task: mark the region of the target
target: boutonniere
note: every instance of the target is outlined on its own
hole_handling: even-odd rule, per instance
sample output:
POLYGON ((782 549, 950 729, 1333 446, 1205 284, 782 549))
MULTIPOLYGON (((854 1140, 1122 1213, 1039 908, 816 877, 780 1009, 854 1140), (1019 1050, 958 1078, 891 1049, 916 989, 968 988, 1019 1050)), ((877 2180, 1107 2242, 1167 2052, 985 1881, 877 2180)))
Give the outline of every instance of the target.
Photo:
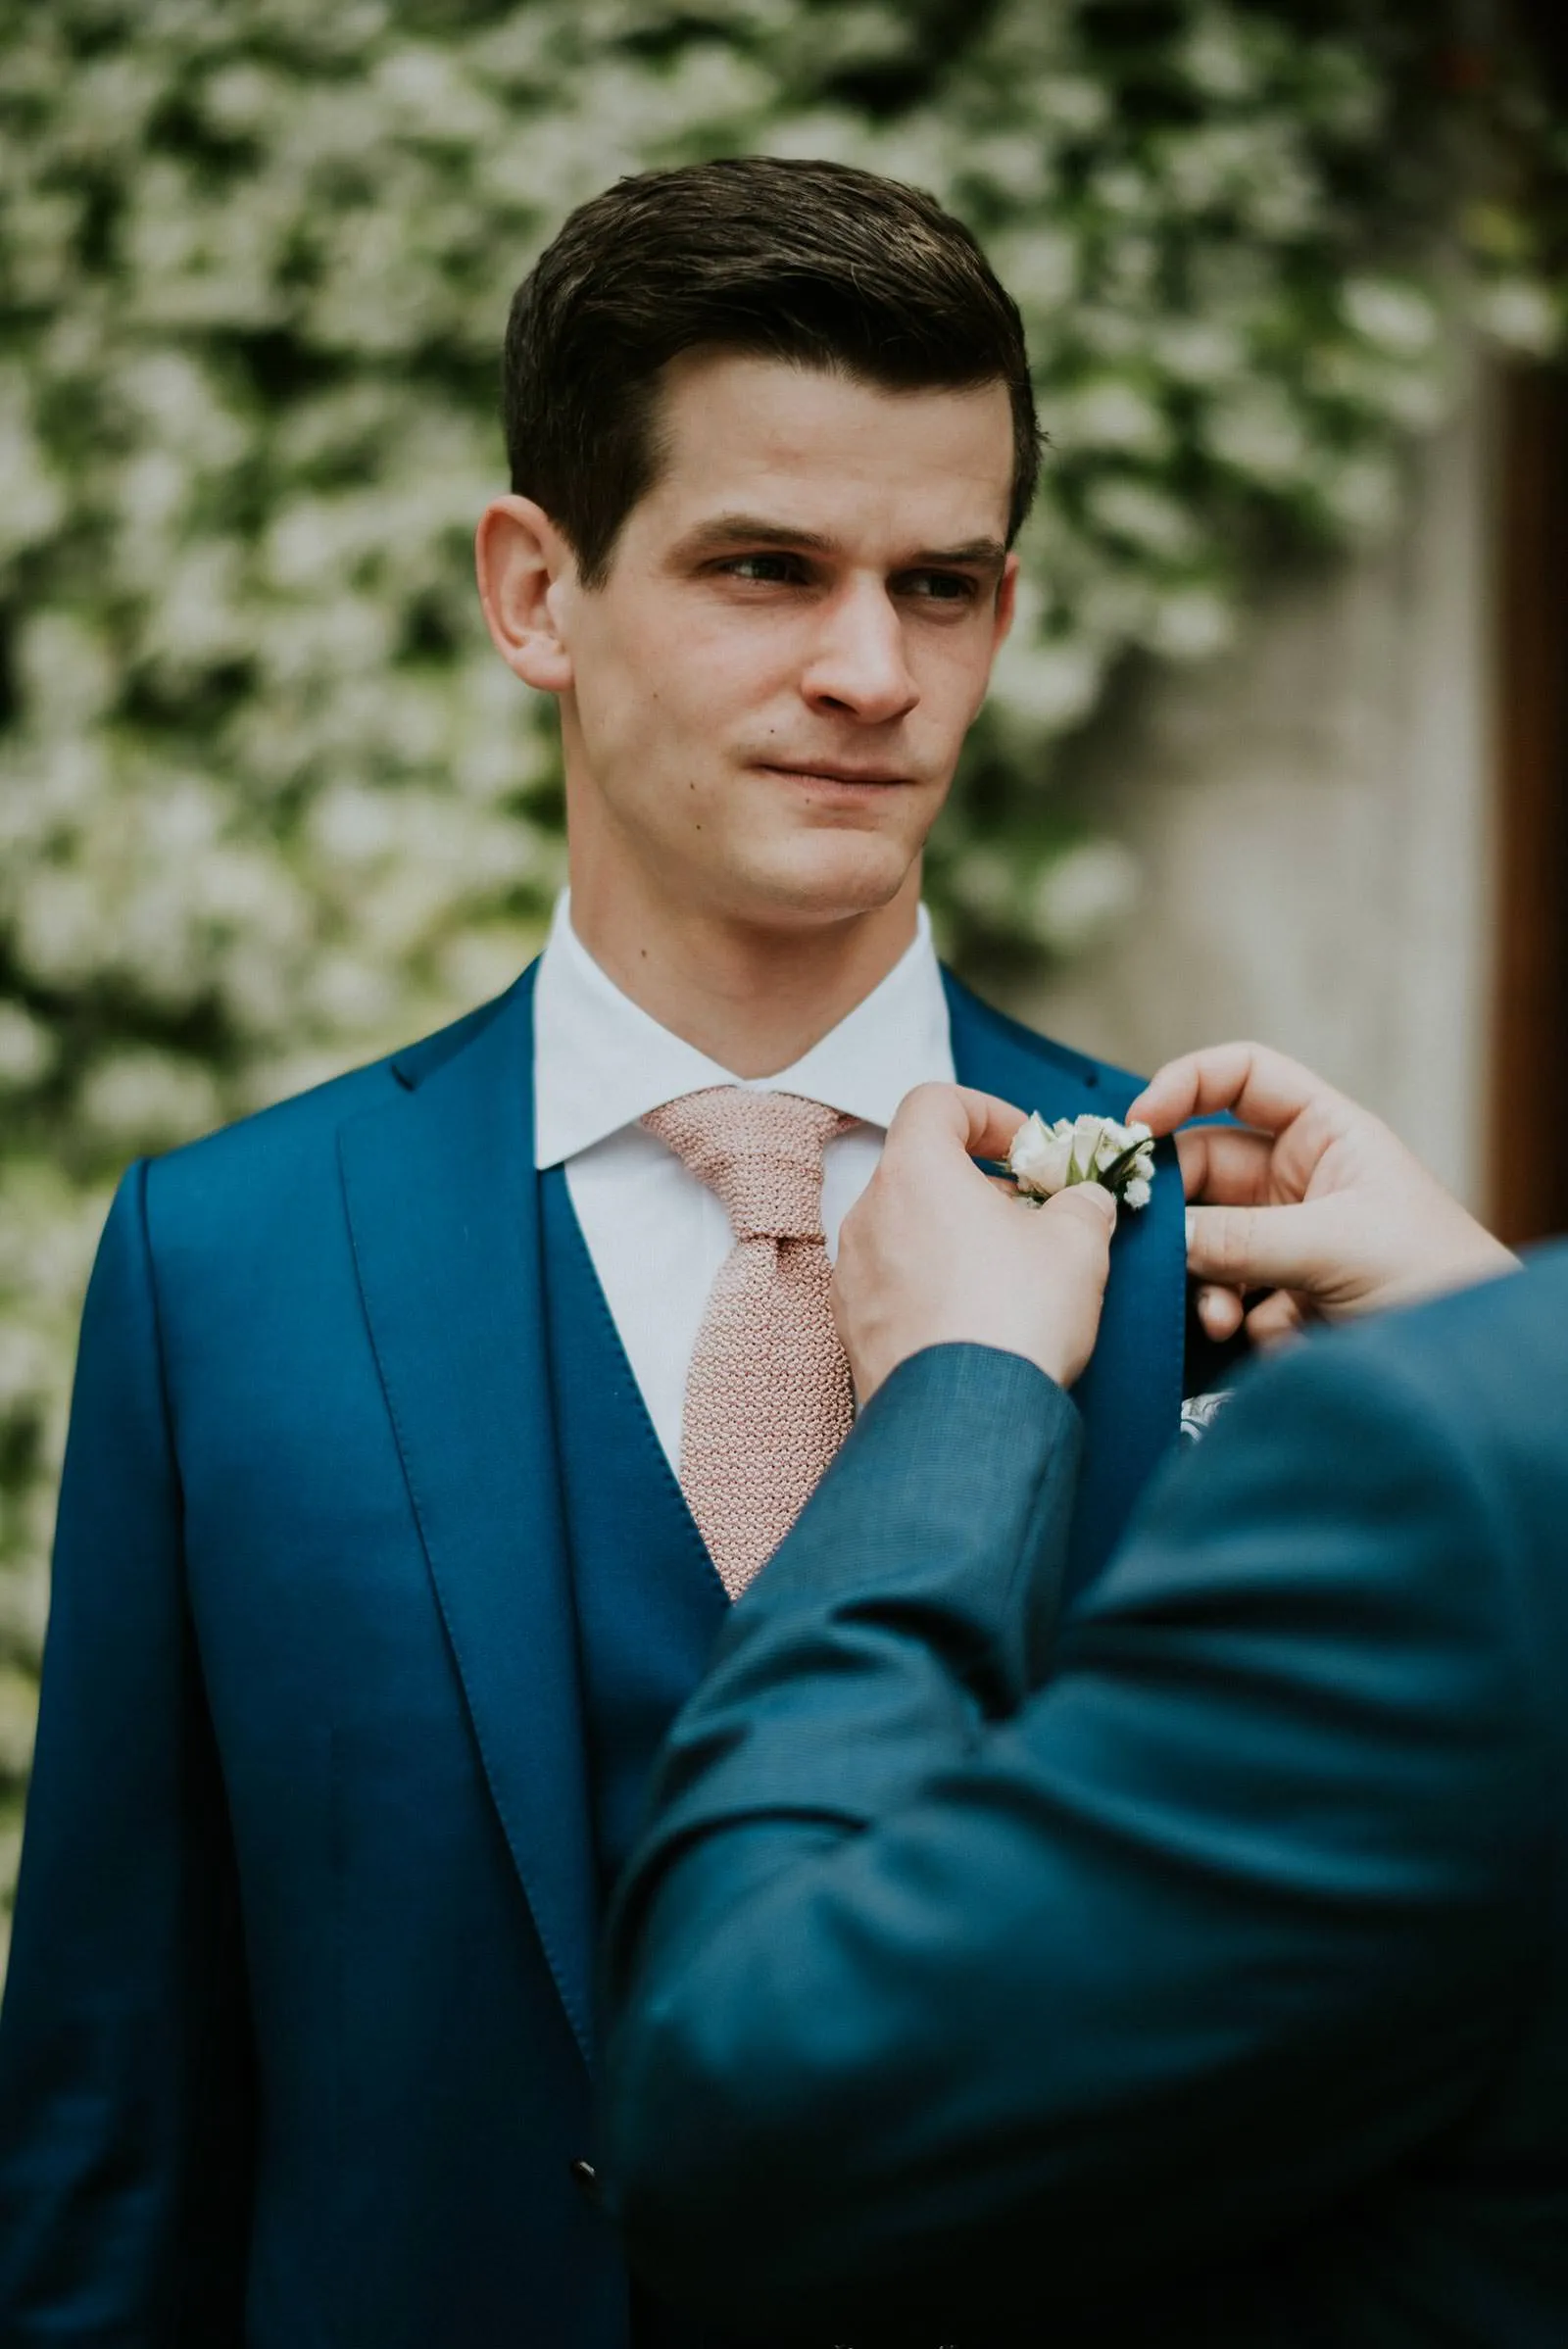
POLYGON ((1097 1181, 1129 1208, 1139 1210, 1149 1202, 1154 1172, 1154 1139, 1150 1127, 1139 1122, 1124 1125, 1111 1118, 1087 1114, 1047 1125, 1035 1111, 1013 1137, 1006 1163, 1022 1197, 1036 1204, 1075 1183, 1097 1181))

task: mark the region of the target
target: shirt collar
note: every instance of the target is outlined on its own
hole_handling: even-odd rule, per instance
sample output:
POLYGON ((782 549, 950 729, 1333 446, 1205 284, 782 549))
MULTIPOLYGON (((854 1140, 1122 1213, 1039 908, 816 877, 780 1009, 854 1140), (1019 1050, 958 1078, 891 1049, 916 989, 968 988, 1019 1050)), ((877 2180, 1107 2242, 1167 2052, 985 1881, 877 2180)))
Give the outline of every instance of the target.
POLYGON ((541 1169, 565 1161, 665 1101, 713 1086, 737 1085, 802 1094, 874 1126, 886 1128, 905 1094, 921 1081, 953 1081, 954 1069, 947 1002, 925 909, 920 907, 916 938, 878 987, 793 1065, 763 1079, 742 1080, 652 1018, 615 986, 584 948, 570 924, 569 892, 562 892, 535 981, 535 1164, 541 1169))

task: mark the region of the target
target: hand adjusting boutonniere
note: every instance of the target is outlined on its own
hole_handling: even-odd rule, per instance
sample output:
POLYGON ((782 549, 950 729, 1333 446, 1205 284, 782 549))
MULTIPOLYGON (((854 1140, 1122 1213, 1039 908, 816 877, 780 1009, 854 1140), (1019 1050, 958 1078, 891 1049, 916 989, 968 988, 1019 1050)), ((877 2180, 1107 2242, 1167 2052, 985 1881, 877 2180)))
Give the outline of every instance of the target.
POLYGON ((1124 1125, 1111 1118, 1087 1114, 1047 1125, 1037 1111, 1021 1126, 1011 1142, 1006 1163, 1022 1197, 1035 1205, 1073 1184, 1094 1181, 1106 1188, 1119 1202, 1136 1211, 1148 1203, 1154 1175, 1154 1139, 1150 1128, 1140 1122, 1124 1125))

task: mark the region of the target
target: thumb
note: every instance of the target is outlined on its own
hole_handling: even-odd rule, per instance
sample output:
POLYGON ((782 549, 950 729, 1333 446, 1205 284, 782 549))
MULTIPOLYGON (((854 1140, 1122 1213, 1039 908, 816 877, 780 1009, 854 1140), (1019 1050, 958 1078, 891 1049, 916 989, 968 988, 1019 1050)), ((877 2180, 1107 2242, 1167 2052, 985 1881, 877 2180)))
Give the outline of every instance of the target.
POLYGON ((1072 1386, 1093 1354, 1109 1275, 1111 1241, 1116 1219, 1116 1201, 1101 1185, 1079 1184, 1056 1193, 1034 1215, 1040 1280, 1054 1325, 1052 1341, 1058 1356, 1053 1373, 1063 1386, 1072 1386))
POLYGON ((1325 1229, 1321 1204, 1259 1206, 1196 1206, 1187 1210, 1187 1252, 1189 1273, 1238 1290, 1265 1288, 1315 1292, 1337 1269, 1331 1232, 1325 1229))
POLYGON ((1058 1220, 1071 1216, 1107 1238, 1116 1228, 1118 1209, 1115 1198, 1103 1185, 1086 1182, 1068 1186, 1050 1197, 1038 1211, 1058 1220))
POLYGON ((1117 1204, 1111 1194, 1100 1184, 1083 1183, 1067 1187, 1050 1198, 1034 1212, 1040 1226, 1040 1245, 1052 1250, 1066 1245, 1097 1268, 1102 1281, 1108 1275, 1109 1244, 1117 1222, 1117 1204))

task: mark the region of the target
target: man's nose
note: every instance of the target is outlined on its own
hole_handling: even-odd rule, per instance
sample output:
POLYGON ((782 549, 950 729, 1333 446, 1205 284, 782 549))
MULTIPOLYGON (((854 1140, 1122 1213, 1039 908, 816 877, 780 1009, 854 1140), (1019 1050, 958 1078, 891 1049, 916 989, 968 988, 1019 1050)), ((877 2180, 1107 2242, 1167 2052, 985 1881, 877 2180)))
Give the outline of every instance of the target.
POLYGON ((883 585, 867 581, 834 597, 823 612, 820 630, 802 685, 812 706, 849 712, 863 722, 884 723, 908 713, 920 697, 908 667, 900 614, 883 585))

